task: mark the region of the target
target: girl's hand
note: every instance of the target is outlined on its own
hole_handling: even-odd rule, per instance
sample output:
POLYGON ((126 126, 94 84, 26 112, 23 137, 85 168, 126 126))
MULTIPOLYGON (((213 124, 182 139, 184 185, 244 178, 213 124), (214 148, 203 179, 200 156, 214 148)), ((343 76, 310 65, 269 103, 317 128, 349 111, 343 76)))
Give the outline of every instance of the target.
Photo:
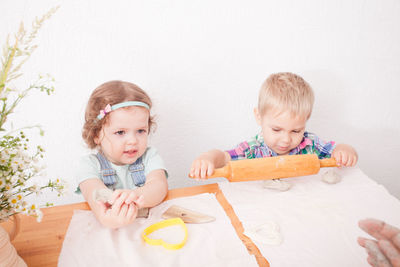
POLYGON ((122 199, 124 203, 128 205, 132 203, 136 204, 137 207, 140 208, 143 206, 143 196, 138 194, 135 190, 122 189, 118 189, 114 191, 108 202, 112 205, 118 199, 122 199))
POLYGON ((343 144, 338 144, 333 151, 331 156, 336 159, 337 163, 339 167, 344 166, 348 167, 353 166, 357 163, 358 157, 357 153, 354 148, 349 145, 343 144))
POLYGON ((189 172, 190 177, 195 178, 197 179, 195 180, 206 180, 206 176, 212 175, 214 173, 215 167, 214 163, 208 159, 201 158, 197 158, 199 159, 194 160, 191 166, 190 173, 189 172))
POLYGON ((143 196, 139 196, 132 190, 115 190, 112 196, 108 203, 98 202, 100 206, 100 212, 102 216, 103 220, 103 224, 111 228, 118 228, 127 225, 131 223, 135 220, 138 213, 138 209, 143 205, 143 196))

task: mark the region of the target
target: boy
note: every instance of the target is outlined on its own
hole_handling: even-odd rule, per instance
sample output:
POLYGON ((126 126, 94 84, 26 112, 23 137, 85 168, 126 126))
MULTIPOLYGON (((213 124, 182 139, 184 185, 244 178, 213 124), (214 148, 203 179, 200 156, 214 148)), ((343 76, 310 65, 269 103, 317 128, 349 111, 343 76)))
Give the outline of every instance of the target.
POLYGON ((227 151, 223 151, 215 149, 201 154, 198 158, 193 161, 190 171, 190 177, 204 179, 209 175, 213 174, 215 168, 219 168, 224 166, 231 160, 235 160, 268 157, 283 155, 310 154, 317 154, 320 159, 332 157, 336 159, 338 166, 353 166, 356 164, 358 157, 354 148, 349 145, 343 144, 335 144, 335 142, 324 142, 315 135, 305 131, 307 119, 311 116, 314 99, 314 95, 312 90, 308 83, 298 75, 284 72, 270 75, 263 84, 259 92, 258 107, 254 109, 254 114, 257 122, 261 127, 261 132, 249 140, 243 142, 233 149, 227 151))

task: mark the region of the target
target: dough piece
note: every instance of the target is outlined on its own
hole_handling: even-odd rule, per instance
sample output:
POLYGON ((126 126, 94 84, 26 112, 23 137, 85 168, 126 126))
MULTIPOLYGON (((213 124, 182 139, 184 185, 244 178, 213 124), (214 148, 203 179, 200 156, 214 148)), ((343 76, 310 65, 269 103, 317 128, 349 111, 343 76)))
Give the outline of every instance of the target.
POLYGON ((280 245, 283 241, 283 239, 278 224, 272 221, 269 221, 263 224, 249 229, 244 231, 244 234, 253 240, 264 244, 271 245, 280 245))
POLYGON ((286 191, 290 189, 291 188, 291 184, 285 181, 283 181, 279 179, 275 179, 271 180, 264 180, 263 183, 263 187, 268 189, 272 189, 280 191, 286 191))
POLYGON ((112 190, 106 188, 104 189, 97 189, 93 191, 93 199, 96 201, 108 202, 113 192, 112 190))
POLYGON ((327 171, 322 175, 321 180, 326 183, 331 184, 335 184, 341 181, 341 179, 342 179, 340 175, 333 170, 335 169, 331 169, 327 171))

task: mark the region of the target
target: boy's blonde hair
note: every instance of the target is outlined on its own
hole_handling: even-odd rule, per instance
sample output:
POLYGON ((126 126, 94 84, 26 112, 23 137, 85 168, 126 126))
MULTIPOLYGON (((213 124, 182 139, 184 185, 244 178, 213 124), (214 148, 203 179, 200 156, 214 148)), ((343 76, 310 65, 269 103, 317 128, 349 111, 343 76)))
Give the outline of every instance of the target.
MULTIPOLYGON (((132 83, 121 81, 110 81, 101 85, 94 90, 89 98, 85 113, 85 120, 82 132, 82 136, 88 147, 92 149, 96 147, 95 138, 98 137, 99 133, 102 128, 108 121, 109 115, 99 120, 97 117, 100 111, 104 109, 108 104, 111 106, 120 103, 130 101, 139 101, 147 104, 151 110, 152 104, 150 97, 138 86, 132 83)), ((149 131, 154 124, 153 117, 149 115, 148 127, 149 125, 149 131)))
POLYGON ((295 74, 287 72, 283 72, 281 73, 276 73, 269 76, 262 85, 259 93, 258 106, 259 114, 263 115, 268 111, 272 109, 277 109, 281 111, 289 111, 294 116, 303 116, 308 119, 311 115, 314 101, 314 96, 311 86, 302 78, 295 74))

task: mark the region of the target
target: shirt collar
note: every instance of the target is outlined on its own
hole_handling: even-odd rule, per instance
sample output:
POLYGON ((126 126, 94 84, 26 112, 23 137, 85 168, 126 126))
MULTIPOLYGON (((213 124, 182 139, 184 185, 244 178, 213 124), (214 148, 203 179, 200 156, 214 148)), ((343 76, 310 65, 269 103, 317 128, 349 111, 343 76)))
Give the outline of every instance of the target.
MULTIPOLYGON (((297 154, 307 146, 310 145, 312 145, 312 140, 308 138, 307 139, 308 133, 309 132, 304 132, 303 138, 300 144, 296 147, 292 149, 289 153, 289 155, 293 155, 297 154)), ((272 156, 278 156, 278 154, 266 145, 263 137, 262 132, 260 132, 260 133, 256 135, 256 141, 259 143, 260 147, 263 147, 270 151, 270 153, 268 153, 272 156)))

